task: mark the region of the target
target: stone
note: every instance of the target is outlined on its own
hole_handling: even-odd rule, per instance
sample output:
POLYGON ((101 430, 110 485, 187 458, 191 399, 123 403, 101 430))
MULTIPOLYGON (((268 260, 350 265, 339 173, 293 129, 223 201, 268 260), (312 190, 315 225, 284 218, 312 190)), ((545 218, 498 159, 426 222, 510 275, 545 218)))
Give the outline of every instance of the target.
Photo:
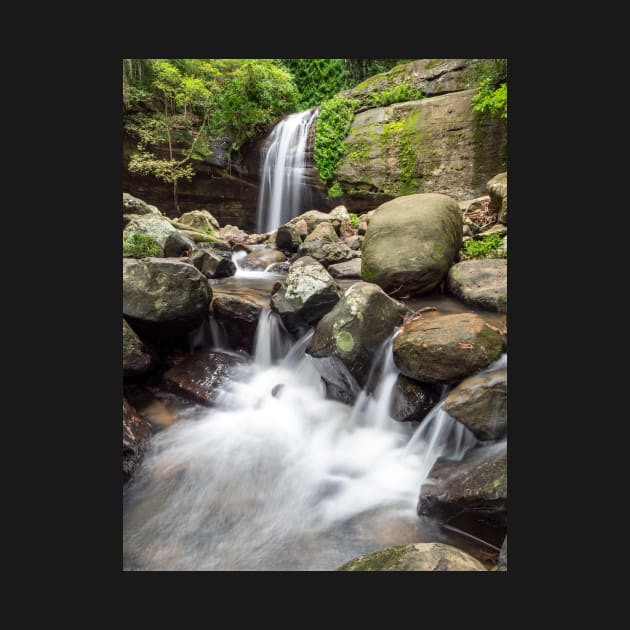
POLYGON ((332 243, 338 242, 339 238, 331 223, 327 222, 320 222, 304 240, 304 242, 321 241, 332 243))
POLYGON ((311 233, 320 222, 330 222, 330 217, 328 213, 315 210, 310 210, 290 220, 289 224, 298 226, 302 220, 307 224, 307 233, 311 233))
POLYGON ((507 440, 498 443, 476 447, 468 451, 460 461, 455 461, 441 458, 435 463, 421 489, 417 514, 445 520, 456 515, 480 517, 498 526, 507 526, 507 440))
POLYGON ((155 335, 188 332, 197 327, 207 315, 207 311, 212 295, 207 278, 193 266, 173 259, 159 258, 146 258, 141 260, 123 259, 123 314, 139 333, 147 333, 155 335))
POLYGON ((290 268, 290 261, 285 261, 283 262, 273 263, 267 268, 267 272, 272 273, 287 274, 290 268))
POLYGON ((445 195, 433 193, 402 196, 381 205, 372 216, 363 242, 362 253, 362 280, 376 283, 388 293, 401 296, 425 293, 438 286, 446 275, 462 245, 462 218, 456 201, 445 195))
POLYGON ((401 331, 394 340, 393 346, 394 362, 403 374, 418 381, 432 383, 449 383, 473 374, 489 365, 501 355, 504 342, 503 335, 479 316, 473 313, 441 314, 435 311, 430 311, 416 314, 406 321, 401 331))
POLYGON ((248 254, 240 261, 240 265, 243 269, 264 271, 268 266, 274 263, 286 261, 286 257, 279 249, 275 249, 268 247, 262 247, 254 250, 248 254))
POLYGON ((361 279, 361 258, 355 258, 345 262, 335 264, 328 267, 328 271, 333 278, 355 279, 361 279))
POLYGON ((248 239, 248 233, 240 229, 239 227, 227 224, 220 229, 215 231, 215 237, 227 242, 238 243, 245 243, 248 239))
POLYGON ((208 278, 222 278, 231 276, 236 273, 236 266, 230 257, 225 256, 214 250, 209 249, 199 249, 190 255, 190 259, 192 263, 202 274, 208 278))
POLYGON ((209 352, 207 348, 202 348, 164 373, 163 381, 166 388, 188 399, 206 406, 212 406, 227 382, 234 377, 237 367, 245 363, 245 359, 235 355, 222 352, 209 352))
POLYGON ((288 274, 281 286, 273 295, 271 301, 271 308, 279 314, 285 327, 292 333, 304 332, 309 327, 315 324, 327 313, 331 310, 341 297, 341 292, 336 282, 321 264, 312 258, 306 256, 299 259, 290 266, 288 274))
POLYGON ((442 409, 454 418, 466 426, 480 440, 497 440, 506 436, 507 428, 507 369, 504 368, 472 376, 465 379, 450 392, 442 404, 442 409))
POLYGON ((328 214, 329 218, 329 221, 335 222, 339 222, 340 225, 347 222, 350 222, 350 216, 346 207, 342 205, 340 205, 331 210, 328 214))
POLYGON ((339 567, 337 571, 487 571, 480 561, 463 551, 455 547, 441 543, 416 543, 399 545, 375 551, 358 557, 339 567))
POLYGON ((214 317, 221 325, 225 333, 228 347, 236 349, 241 349, 251 354, 253 350, 255 337, 260 311, 269 305, 253 292, 247 296, 223 293, 217 293, 212 301, 211 310, 214 317))
POLYGON ((183 255, 184 253, 193 251, 196 247, 194 241, 189 238, 176 229, 175 232, 171 233, 166 239, 164 246, 164 257, 178 257, 183 255))
POLYGON ((508 212, 507 205, 507 171, 496 175, 487 182, 487 188, 490 198, 490 207, 497 209, 498 213, 497 219, 500 223, 507 224, 507 216, 508 212))
POLYGON ((140 216, 136 216, 128 222, 123 232, 123 236, 130 236, 137 234, 149 237, 155 241, 158 245, 159 249, 158 256, 164 256, 166 241, 176 230, 168 219, 160 214, 147 214, 140 216))
POLYGON ((216 231, 220 228, 219 222, 216 219, 208 210, 194 210, 193 211, 187 212, 183 214, 177 219, 180 223, 191 226, 191 227, 196 229, 216 231))
POLYGON ((320 239, 315 241, 306 241, 301 244, 297 252, 299 256, 307 256, 313 258, 319 262, 325 267, 335 264, 348 261, 360 257, 361 253, 351 249, 347 246, 341 243, 331 243, 320 239))
POLYGON ((122 443, 122 466, 123 484, 127 483, 131 478, 141 459, 146 449, 147 443, 151 436, 151 429, 149 423, 139 416, 135 408, 123 397, 123 420, 122 424, 123 428, 122 443))
POLYGON ((292 253, 297 251, 302 242, 302 237, 296 226, 289 223, 279 227, 277 231, 275 244, 277 248, 286 253, 292 253))
POLYGON ((420 383, 399 373, 392 394, 389 413, 392 418, 398 421, 419 422, 426 416, 439 400, 440 396, 440 392, 435 388, 427 384, 420 383))
POLYGON ((161 214, 157 207, 149 204, 138 198, 133 196, 128 193, 123 193, 123 215, 127 215, 131 214, 136 215, 148 215, 146 214, 162 215, 161 214))
POLYGON ((325 381, 354 396, 358 395, 360 388, 366 385, 372 364, 383 343, 391 336, 396 326, 402 323, 403 317, 407 310, 404 305, 389 297, 376 285, 359 281, 350 287, 336 305, 319 322, 306 352, 314 358, 316 366, 325 381))
POLYGON ((148 349, 135 332, 123 317, 123 378, 125 379, 137 377, 145 374, 155 367, 156 363, 156 356, 148 349))
POLYGON ((507 312, 507 259, 476 259, 459 262, 453 265, 449 270, 446 285, 447 290, 465 303, 475 307, 498 312, 507 312))

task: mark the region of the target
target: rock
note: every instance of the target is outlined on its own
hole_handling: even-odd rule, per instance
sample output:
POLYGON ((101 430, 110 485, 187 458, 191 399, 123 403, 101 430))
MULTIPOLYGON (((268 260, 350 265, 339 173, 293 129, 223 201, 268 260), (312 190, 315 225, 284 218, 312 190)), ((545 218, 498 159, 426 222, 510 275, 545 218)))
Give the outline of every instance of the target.
POLYGON ((245 256, 240 262, 240 266, 245 269, 252 270, 259 270, 263 271, 270 265, 277 262, 282 262, 286 261, 286 257, 280 250, 267 247, 263 247, 255 250, 245 256))
POLYGON ((450 392, 442 404, 442 409, 473 432, 479 440, 495 440, 505 437, 507 430, 507 369, 500 369, 466 378, 450 392))
POLYGON ((394 292, 400 296, 425 293, 439 285, 457 256, 462 244, 462 219, 457 203, 446 195, 430 193, 399 197, 380 206, 371 218, 362 248, 362 276, 365 281, 376 283, 389 293, 394 292))
POLYGON ((463 228, 463 235, 466 236, 470 236, 472 235, 472 231, 469 224, 464 223, 463 228))
POLYGON ((288 274, 281 287, 273 295, 271 301, 271 308, 279 314, 285 327, 292 333, 298 333, 315 324, 327 313, 331 310, 341 297, 341 292, 337 284, 324 267, 311 257, 302 257, 291 265, 288 274))
POLYGON ((148 349, 129 325, 123 317, 123 379, 136 377, 144 374, 148 372, 155 366, 156 358, 154 354, 148 349))
POLYGON ((205 276, 209 278, 222 278, 231 276, 236 273, 236 266, 231 259, 211 249, 198 249, 189 256, 194 266, 205 276))
POLYGON ((440 458, 433 467, 421 489, 418 507, 418 514, 444 519, 457 515, 469 515, 482 518, 501 526, 507 526, 507 440, 498 443, 474 448, 467 452, 459 462, 440 458))
POLYGON ((440 314, 435 311, 429 311, 416 316, 405 323, 400 334, 395 337, 393 345, 394 360, 396 365, 404 375, 422 382, 431 382, 446 383, 464 378, 486 367, 500 356, 503 348, 503 335, 474 313, 440 314))
POLYGON ((194 266, 173 259, 155 258, 140 259, 123 259, 123 314, 139 332, 156 335, 172 333, 177 334, 188 332, 198 326, 207 315, 208 305, 212 296, 208 281, 194 266))
POLYGON ((222 240, 235 243, 245 243, 248 239, 248 233, 235 226, 227 224, 222 228, 215 231, 215 237, 219 238, 222 240))
POLYGON ((368 223, 364 221, 363 221, 359 223, 358 231, 358 235, 363 236, 365 235, 367 231, 368 223))
POLYGON ((255 294, 245 297, 241 295, 218 293, 212 301, 211 309, 215 318, 221 325, 225 333, 229 348, 242 349, 251 354, 254 347, 254 342, 260 311, 268 305, 255 294))
POLYGON ((295 227, 299 234, 302 239, 308 235, 308 226, 307 221, 298 217, 292 225, 295 227))
POLYGON ((448 272, 446 287, 448 291, 467 304, 484 309, 501 312, 507 312, 507 261, 503 259, 476 259, 459 262, 453 265, 448 272))
POLYGON ((327 222, 320 222, 304 240, 304 242, 320 241, 324 241, 332 243, 340 241, 331 223, 327 222))
POLYGON ((278 398, 284 388, 284 384, 278 384, 273 387, 271 392, 273 397, 278 398))
POLYGON ((349 245, 350 248, 357 251, 360 251, 361 249, 362 238, 360 237, 359 237, 352 240, 349 245))
POLYGON ((350 222, 350 216, 345 206, 341 205, 336 207, 328 213, 329 221, 336 222, 340 225, 347 222, 350 222))
POLYGON ((159 245, 159 255, 163 257, 165 250, 165 246, 167 239, 177 231, 167 218, 159 214, 148 214, 140 216, 134 216, 128 223, 123 231, 123 236, 130 236, 134 234, 138 234, 152 238, 159 245))
POLYGON ((200 243, 198 246, 199 249, 210 250, 215 251, 213 252, 218 253, 230 261, 232 257, 232 252, 235 251, 242 247, 244 248, 248 246, 242 245, 236 245, 233 251, 233 249, 226 241, 216 240, 212 242, 200 243))
POLYGON ((358 557, 340 567, 337 571, 487 571, 480 561, 456 547, 440 543, 416 543, 399 545, 372 552, 358 557))
POLYGON ((475 236, 475 240, 480 240, 489 235, 494 234, 498 234, 503 235, 507 234, 508 229, 504 224, 496 223, 490 227, 479 232, 475 236))
POLYGON ((303 220, 307 226, 307 233, 311 233, 320 222, 330 222, 330 217, 328 213, 323 212, 316 210, 310 210, 290 220, 288 224, 297 225, 303 220))
POLYGON ((507 224, 507 215, 508 211, 507 206, 507 172, 503 172, 498 174, 487 182, 487 188, 490 198, 490 207, 497 209, 498 213, 497 220, 503 224, 507 224))
POLYGON ((316 365, 326 382, 332 383, 335 387, 355 395, 359 394, 359 388, 366 385, 371 367, 375 357, 384 341, 390 337, 395 327, 401 323, 407 307, 387 296, 377 285, 363 282, 358 282, 350 287, 331 311, 320 320, 306 352, 316 359, 316 365))
POLYGON ((156 206, 148 204, 140 199, 127 193, 123 193, 123 215, 127 215, 131 214, 136 215, 147 215, 152 214, 161 216, 160 212, 156 206))
POLYGON ((502 544, 499 557, 498 567, 498 571, 507 571, 507 535, 506 535, 502 544))
POLYGON ((435 389, 426 384, 420 383, 401 374, 397 378, 392 395, 389 413, 392 418, 398 421, 407 421, 418 422, 422 420, 435 405, 439 401, 440 393, 435 389))
POLYGON ((276 236, 276 247, 286 253, 296 252, 302 242, 302 238, 296 226, 289 223, 279 227, 276 236))
POLYGON ((328 267, 328 271, 333 278, 354 278, 361 279, 361 258, 355 258, 345 262, 335 264, 328 267))
POLYGON ((208 210, 192 210, 194 211, 187 212, 183 214, 178 218, 178 222, 192 227, 197 229, 214 231, 220 229, 219 223, 213 215, 208 210))
POLYGON ((123 397, 123 412, 122 459, 122 463, 123 485, 129 481, 141 459, 146 448, 147 442, 151 436, 150 424, 140 417, 134 407, 129 404, 127 400, 123 397))
POLYGON ((270 273, 274 273, 287 274, 290 268, 290 263, 287 261, 284 262, 274 263, 270 265, 266 270, 270 273))
POLYGON ((207 406, 212 406, 215 402, 224 385, 234 376, 237 366, 246 363, 245 359, 234 355, 221 352, 209 352, 207 348, 202 348, 186 359, 170 369, 163 376, 163 382, 168 389, 186 398, 207 406))
POLYGON ((430 193, 439 191, 456 199, 471 199, 486 193, 486 181, 503 168, 507 143, 507 126, 505 120, 481 121, 471 107, 471 99, 477 90, 468 89, 463 91, 373 108, 356 114, 344 142, 345 151, 339 162, 335 177, 344 191, 353 191, 344 198, 358 215, 365 210, 372 209, 392 198, 417 193, 430 193))
POLYGON ((178 257, 182 255, 186 252, 192 251, 196 248, 194 242, 186 236, 177 230, 171 234, 166 239, 164 246, 164 257, 178 257))
POLYGON ((357 258, 361 256, 360 252, 353 250, 341 243, 332 243, 320 240, 314 241, 306 241, 301 244, 298 250, 298 256, 308 256, 315 259, 325 267, 357 258))

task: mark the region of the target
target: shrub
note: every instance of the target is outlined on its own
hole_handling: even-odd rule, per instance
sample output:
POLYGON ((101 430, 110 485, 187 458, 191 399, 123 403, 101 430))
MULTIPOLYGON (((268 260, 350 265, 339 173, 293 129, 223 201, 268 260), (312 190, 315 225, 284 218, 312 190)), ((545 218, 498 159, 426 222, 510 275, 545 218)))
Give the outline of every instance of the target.
POLYGON ((135 233, 131 235, 123 236, 123 256, 128 257, 140 258, 150 256, 157 256, 159 253, 159 246, 152 238, 139 234, 135 233))
POLYGON ((497 233, 486 235, 486 236, 479 240, 471 239, 465 242, 463 248, 467 258, 504 258, 508 255, 504 253, 498 253, 497 250, 500 245, 504 235, 497 233))

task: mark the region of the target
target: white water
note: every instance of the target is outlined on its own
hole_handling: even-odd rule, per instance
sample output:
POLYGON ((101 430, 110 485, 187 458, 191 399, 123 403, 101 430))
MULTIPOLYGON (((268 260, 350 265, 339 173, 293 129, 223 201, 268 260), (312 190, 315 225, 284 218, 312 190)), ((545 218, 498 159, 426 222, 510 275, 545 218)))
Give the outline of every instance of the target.
POLYGON ((428 531, 416 514, 419 489, 436 459, 441 455, 458 457, 475 442, 471 432, 435 407, 411 438, 411 428, 388 417, 389 402, 397 371, 390 357, 391 340, 385 345, 374 366, 385 358, 382 374, 371 375, 378 384, 373 395, 359 397, 354 408, 325 398, 324 387, 310 357, 305 353, 312 331, 290 347, 286 333, 276 315, 267 310, 261 313, 254 362, 226 387, 214 408, 195 420, 184 420, 157 434, 135 477, 125 493, 124 540, 125 569, 138 570, 332 570, 356 556, 394 543, 441 540, 437 531, 428 531))
POLYGON ((257 212, 257 228, 259 233, 271 231, 296 216, 303 210, 302 205, 307 190, 303 183, 303 176, 308 133, 311 125, 317 117, 318 108, 290 115, 275 126, 265 145, 265 157, 263 163, 257 212))

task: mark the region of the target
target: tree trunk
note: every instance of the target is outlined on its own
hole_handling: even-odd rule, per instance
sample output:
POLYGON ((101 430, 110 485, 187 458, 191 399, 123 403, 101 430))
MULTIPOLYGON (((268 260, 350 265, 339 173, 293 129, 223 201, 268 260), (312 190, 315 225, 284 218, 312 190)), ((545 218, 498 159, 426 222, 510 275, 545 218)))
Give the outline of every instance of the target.
POLYGON ((177 181, 176 179, 173 183, 173 184, 174 206, 178 217, 182 214, 178 198, 178 192, 177 181))

